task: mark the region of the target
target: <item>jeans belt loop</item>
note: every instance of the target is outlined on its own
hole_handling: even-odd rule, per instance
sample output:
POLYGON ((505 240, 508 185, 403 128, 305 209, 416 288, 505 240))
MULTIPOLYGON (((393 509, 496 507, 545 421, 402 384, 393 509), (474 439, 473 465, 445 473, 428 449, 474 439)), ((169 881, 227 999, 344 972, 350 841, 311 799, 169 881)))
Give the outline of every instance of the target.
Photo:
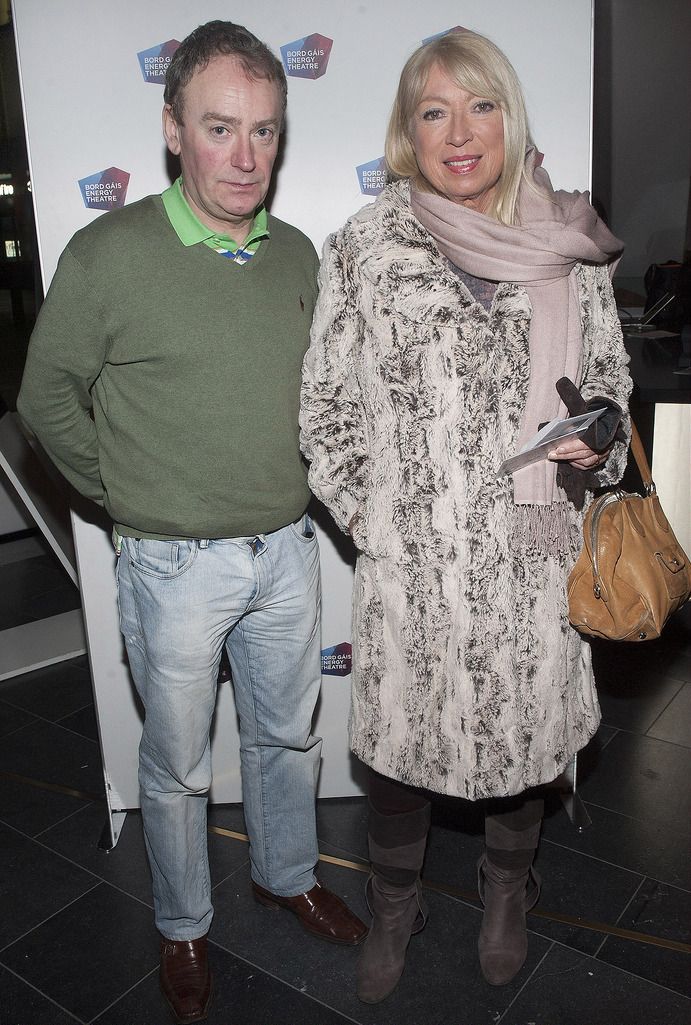
POLYGON ((209 545, 209 539, 199 539, 198 543, 200 549, 207 549, 209 545))

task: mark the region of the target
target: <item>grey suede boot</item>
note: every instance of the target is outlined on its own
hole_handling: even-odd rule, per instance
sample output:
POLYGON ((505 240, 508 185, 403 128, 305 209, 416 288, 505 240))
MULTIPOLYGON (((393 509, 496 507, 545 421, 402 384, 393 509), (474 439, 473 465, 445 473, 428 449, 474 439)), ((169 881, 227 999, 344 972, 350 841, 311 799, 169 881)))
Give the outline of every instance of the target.
POLYGON ((366 895, 373 920, 363 945, 357 968, 357 996, 364 1003, 379 1003, 393 992, 403 972, 407 949, 411 936, 421 931, 427 920, 427 908, 421 894, 420 874, 426 846, 431 811, 428 807, 397 815, 382 815, 370 808, 369 844, 372 872, 367 882, 366 895), (409 837, 412 842, 391 846, 391 842, 409 837))
POLYGON ((526 923, 526 914, 535 904, 539 898, 541 879, 532 866, 539 837, 541 822, 520 831, 511 830, 489 817, 486 821, 486 852, 478 861, 478 884, 479 894, 485 909, 479 936, 478 949, 481 968, 484 977, 491 985, 500 986, 509 983, 520 970, 526 960, 528 945, 526 923), (493 850, 513 852, 511 868, 493 864, 491 857, 493 850))

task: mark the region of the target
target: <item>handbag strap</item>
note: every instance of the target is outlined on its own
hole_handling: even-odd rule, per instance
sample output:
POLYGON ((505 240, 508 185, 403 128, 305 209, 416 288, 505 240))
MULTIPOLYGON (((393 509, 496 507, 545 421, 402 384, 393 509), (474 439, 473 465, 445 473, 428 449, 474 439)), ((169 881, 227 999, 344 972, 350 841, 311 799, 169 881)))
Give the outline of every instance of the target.
POLYGON ((649 494, 655 492, 655 487, 652 477, 652 473, 640 436, 632 418, 631 421, 631 449, 642 480, 645 491, 649 494))

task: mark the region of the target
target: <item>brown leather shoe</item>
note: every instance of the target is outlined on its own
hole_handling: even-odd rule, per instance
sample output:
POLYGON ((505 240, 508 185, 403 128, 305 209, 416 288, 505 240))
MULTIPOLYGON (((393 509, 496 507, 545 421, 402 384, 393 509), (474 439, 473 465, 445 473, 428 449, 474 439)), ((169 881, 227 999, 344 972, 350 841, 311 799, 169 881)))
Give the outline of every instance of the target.
POLYGON ((318 882, 308 892, 292 897, 286 897, 274 894, 266 890, 253 881, 252 886, 254 897, 259 903, 272 910, 285 909, 295 914, 303 927, 316 936, 330 942, 348 945, 358 945, 368 932, 363 922, 349 910, 341 899, 318 882))
POLYGON ((174 1019, 178 1025, 202 1020, 206 1018, 211 998, 212 982, 208 964, 207 936, 189 941, 173 941, 161 936, 160 961, 160 971, 159 976, 161 989, 172 1011, 174 1019))

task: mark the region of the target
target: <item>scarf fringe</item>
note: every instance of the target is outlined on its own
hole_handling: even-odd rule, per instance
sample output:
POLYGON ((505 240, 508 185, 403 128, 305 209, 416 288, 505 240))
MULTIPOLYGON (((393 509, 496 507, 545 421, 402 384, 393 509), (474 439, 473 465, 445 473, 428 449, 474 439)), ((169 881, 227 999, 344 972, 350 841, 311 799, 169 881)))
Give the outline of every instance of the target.
POLYGON ((567 501, 545 505, 515 505, 515 539, 518 550, 522 552, 553 554, 562 556, 568 552, 571 525, 567 501))

